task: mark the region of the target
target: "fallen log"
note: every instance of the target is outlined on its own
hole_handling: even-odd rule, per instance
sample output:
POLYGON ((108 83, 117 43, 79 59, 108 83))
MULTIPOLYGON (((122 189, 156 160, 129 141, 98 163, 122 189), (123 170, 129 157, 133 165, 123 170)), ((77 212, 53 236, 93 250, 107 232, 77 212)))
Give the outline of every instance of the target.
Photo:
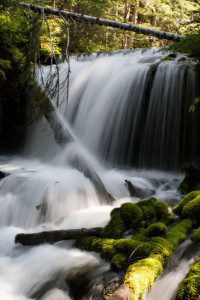
POLYGON ((15 243, 17 244, 21 244, 24 246, 30 246, 43 244, 48 243, 52 244, 61 241, 69 240, 79 238, 77 237, 89 236, 93 236, 100 237, 100 234, 102 230, 102 228, 98 227, 94 228, 86 229, 85 228, 79 229, 61 230, 51 231, 47 231, 36 233, 24 234, 20 234, 16 235, 15 239, 15 243))
POLYGON ((20 2, 20 6, 30 9, 35 12, 48 14, 52 15, 56 15, 60 17, 72 19, 78 21, 83 21, 90 24, 95 24, 103 26, 115 28, 134 32, 145 35, 157 37, 157 38, 162 39, 171 40, 176 42, 184 38, 183 36, 169 32, 162 31, 139 26, 126 23, 119 22, 91 16, 76 13, 67 11, 50 8, 28 4, 24 2, 20 2))

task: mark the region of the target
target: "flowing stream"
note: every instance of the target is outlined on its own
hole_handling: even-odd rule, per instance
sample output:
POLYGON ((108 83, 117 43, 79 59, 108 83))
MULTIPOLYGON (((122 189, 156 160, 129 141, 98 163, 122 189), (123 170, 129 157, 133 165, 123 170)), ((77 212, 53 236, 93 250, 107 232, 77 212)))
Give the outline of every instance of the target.
MULTIPOLYGON (((199 133, 199 118, 197 114, 189 115, 187 110, 198 92, 198 76, 194 64, 179 56, 173 61, 162 61, 168 54, 163 54, 157 49, 150 49, 146 51, 120 52, 71 59, 70 91, 68 102, 66 98, 66 64, 61 64, 60 75, 61 96, 58 114, 67 130, 70 128, 75 140, 61 149, 55 142, 49 124, 42 118, 28 129, 25 148, 21 156, 12 157, 0 156, 0 170, 10 174, 0 181, 0 299, 9 300, 41 299, 39 300, 91 299, 92 286, 111 275, 109 264, 101 260, 97 254, 79 251, 73 247, 73 241, 33 247, 24 247, 15 244, 14 239, 17 233, 39 232, 44 230, 89 228, 104 225, 109 221, 110 211, 128 201, 137 202, 140 198, 130 197, 124 181, 129 179, 142 193, 142 199, 151 194, 173 206, 180 198, 177 188, 182 178, 178 170, 183 160, 198 156, 200 148, 199 133), (116 199, 112 204, 108 204, 100 199, 91 181, 75 168, 71 167, 69 161, 78 153, 88 160, 99 176, 110 194, 116 199)), ((169 280, 177 278, 175 291, 180 281, 179 268, 184 275, 187 271, 191 257, 186 264, 181 260, 176 270, 166 276, 163 284, 157 283, 159 292, 169 280)), ((152 291, 149 299, 160 300, 156 291, 152 291)), ((42 70, 46 81, 50 70, 46 67, 42 70)), ((169 294, 165 300, 171 300, 173 295, 169 294)))

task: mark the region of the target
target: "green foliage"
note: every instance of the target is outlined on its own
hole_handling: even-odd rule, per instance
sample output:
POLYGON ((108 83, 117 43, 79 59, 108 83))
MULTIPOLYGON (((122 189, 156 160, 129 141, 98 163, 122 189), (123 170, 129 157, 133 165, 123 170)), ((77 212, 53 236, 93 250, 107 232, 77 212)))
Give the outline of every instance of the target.
POLYGON ((146 230, 145 234, 149 237, 162 236, 166 235, 167 229, 167 228, 165 224, 161 222, 156 222, 158 223, 154 223, 150 225, 149 226, 146 230))
POLYGON ((200 259, 198 259, 196 263, 194 263, 184 280, 182 282, 179 288, 176 298, 176 300, 195 300, 199 299, 200 295, 200 259))

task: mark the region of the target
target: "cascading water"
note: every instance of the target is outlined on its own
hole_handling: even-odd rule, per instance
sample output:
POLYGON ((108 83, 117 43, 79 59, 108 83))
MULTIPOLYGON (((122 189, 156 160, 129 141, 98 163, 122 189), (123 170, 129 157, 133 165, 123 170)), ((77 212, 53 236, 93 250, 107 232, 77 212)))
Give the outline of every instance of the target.
MULTIPOLYGON (((139 200, 135 197, 130 198, 124 183, 126 178, 147 195, 152 191, 157 198, 171 203, 172 199, 175 203, 179 198, 177 187, 182 177, 173 171, 187 158, 196 157, 200 149, 200 142, 198 137, 199 117, 195 114, 188 114, 189 106, 198 93, 198 81, 195 64, 176 61, 160 62, 166 55, 155 49, 145 51, 121 52, 110 55, 91 56, 87 58, 71 59, 70 92, 68 102, 66 104, 66 86, 62 82, 59 116, 67 130, 70 126, 74 141, 62 149, 56 144, 48 122, 43 118, 28 131, 26 145, 23 157, 1 157, 0 169, 10 174, 0 182, 0 299, 10 300, 39 299, 43 300, 60 299, 89 299, 81 288, 77 296, 77 284, 73 290, 68 279, 74 274, 95 272, 106 274, 110 267, 96 255, 76 250, 71 243, 61 243, 36 247, 23 247, 14 244, 14 238, 17 233, 32 232, 54 229, 90 228, 97 226, 103 226, 108 222, 110 211, 124 202, 139 200), (102 203, 91 181, 75 168, 71 167, 70 161, 78 154, 87 159, 100 177, 107 190, 117 200, 110 204, 102 203), (150 170, 149 168, 170 169, 170 172, 150 170), (188 132, 188 128, 193 128, 192 132, 188 132), (133 169, 133 165, 142 169, 133 169)), ((61 82, 65 80, 66 64, 62 64, 60 72, 61 82)), ((50 68, 44 67, 44 78, 48 73, 50 68)), ((95 279, 90 279, 89 287, 95 279)))

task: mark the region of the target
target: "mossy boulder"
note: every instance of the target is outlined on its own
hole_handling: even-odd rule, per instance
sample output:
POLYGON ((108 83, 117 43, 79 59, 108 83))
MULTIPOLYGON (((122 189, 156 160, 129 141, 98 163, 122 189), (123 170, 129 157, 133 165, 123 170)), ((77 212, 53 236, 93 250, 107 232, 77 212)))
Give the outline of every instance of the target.
POLYGON ((170 215, 167 203, 162 201, 157 200, 154 204, 155 206, 155 208, 157 220, 159 220, 165 223, 168 223, 170 219, 170 215))
POLYGON ((190 218, 195 225, 199 225, 200 223, 200 217, 199 219, 200 213, 200 195, 193 200, 191 201, 183 207, 182 213, 184 217, 189 218, 190 218))
POLYGON ((158 223, 154 223, 148 226, 148 228, 147 228, 145 233, 148 237, 165 236, 167 231, 167 227, 164 223, 160 222, 156 222, 158 223))
POLYGON ((200 242, 200 227, 198 228, 194 231, 194 232, 191 237, 192 241, 196 242, 200 242))
POLYGON ((156 216, 155 204, 157 201, 157 199, 155 198, 148 198, 150 199, 139 201, 137 204, 137 206, 142 210, 144 217, 145 220, 147 220, 155 218, 156 216))
POLYGON ((176 298, 176 300, 196 300, 200 298, 200 259, 198 259, 196 263, 194 263, 184 280, 182 282, 179 288, 176 298))
POLYGON ((126 229, 128 229, 133 228, 138 226, 143 219, 143 213, 141 209, 141 208, 136 205, 132 203, 126 203, 122 204, 120 209, 121 211, 121 215, 123 219, 126 229))
POLYGON ((121 214, 121 209, 119 208, 115 208, 111 213, 111 219, 109 222, 102 231, 102 236, 107 237, 116 238, 116 239, 121 237, 122 236, 124 231, 125 231, 125 226, 124 221, 121 214))
POLYGON ((128 262, 127 256, 121 253, 118 253, 114 255, 110 263, 111 263, 111 266, 112 270, 117 271, 121 271, 125 269, 127 265, 127 260, 128 262))
POLYGON ((200 196, 200 190, 196 190, 198 191, 193 191, 186 195, 183 199, 184 200, 179 201, 181 202, 173 208, 173 212, 179 215, 183 214, 182 213, 183 207, 191 201, 195 199, 196 197, 200 196))

